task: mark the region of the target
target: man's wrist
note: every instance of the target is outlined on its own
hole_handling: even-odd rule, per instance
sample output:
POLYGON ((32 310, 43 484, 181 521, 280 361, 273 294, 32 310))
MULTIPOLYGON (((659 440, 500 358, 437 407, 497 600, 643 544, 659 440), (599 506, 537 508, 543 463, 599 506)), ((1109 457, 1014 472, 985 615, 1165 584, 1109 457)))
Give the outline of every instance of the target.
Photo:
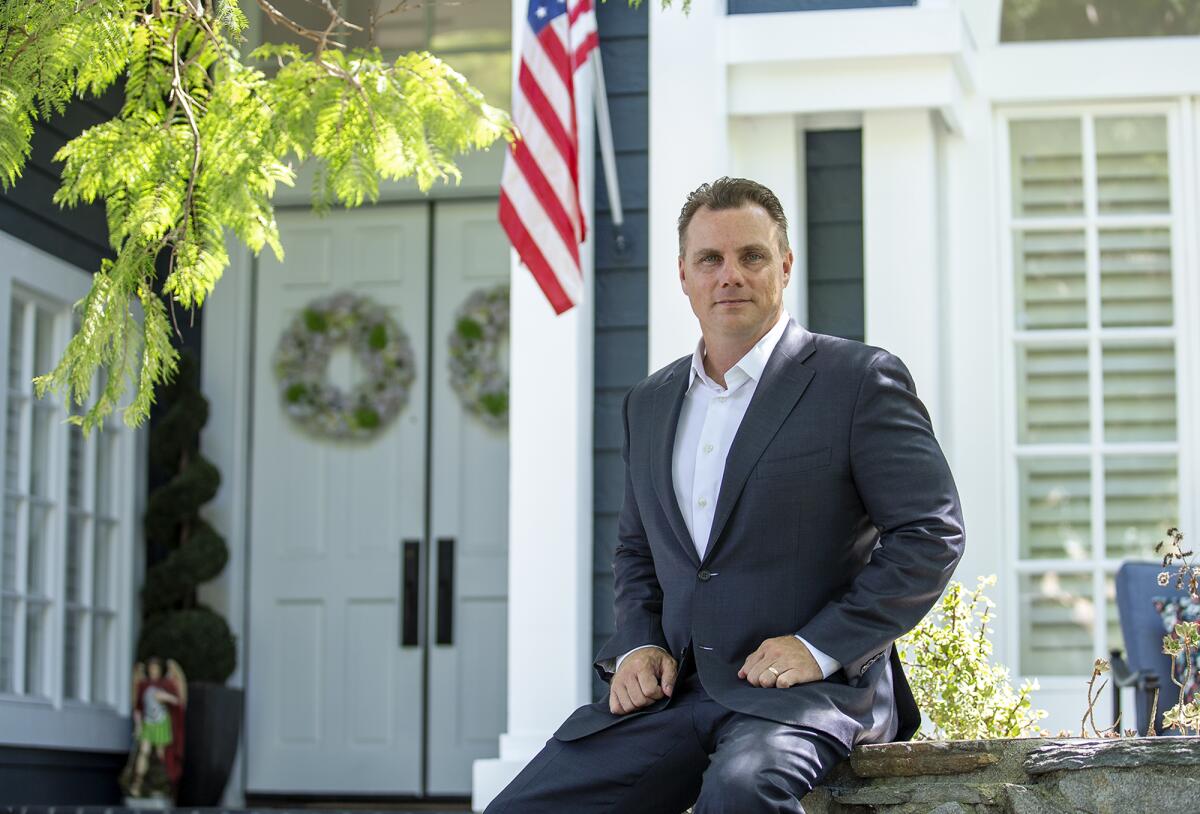
POLYGON ((619 670, 620 666, 624 659, 637 650, 644 649, 647 647, 651 647, 667 652, 665 649, 660 646, 652 644, 647 644, 636 647, 628 651, 617 658, 613 670, 614 675, 619 670))
POLYGON ((837 660, 815 647, 798 633, 794 635, 808 650, 817 664, 822 673, 823 678, 827 678, 841 669, 842 665, 837 660))

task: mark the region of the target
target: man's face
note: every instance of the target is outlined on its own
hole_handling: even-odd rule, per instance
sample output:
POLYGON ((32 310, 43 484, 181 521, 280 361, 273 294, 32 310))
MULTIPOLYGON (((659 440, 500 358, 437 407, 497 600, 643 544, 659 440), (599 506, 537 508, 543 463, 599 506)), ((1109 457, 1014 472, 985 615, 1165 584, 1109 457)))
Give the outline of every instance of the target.
POLYGON ((680 281, 707 339, 751 340, 764 335, 779 317, 783 290, 789 282, 792 263, 792 253, 781 254, 778 227, 761 206, 749 204, 737 209, 714 210, 704 207, 696 211, 686 230, 682 256, 679 260, 680 281))

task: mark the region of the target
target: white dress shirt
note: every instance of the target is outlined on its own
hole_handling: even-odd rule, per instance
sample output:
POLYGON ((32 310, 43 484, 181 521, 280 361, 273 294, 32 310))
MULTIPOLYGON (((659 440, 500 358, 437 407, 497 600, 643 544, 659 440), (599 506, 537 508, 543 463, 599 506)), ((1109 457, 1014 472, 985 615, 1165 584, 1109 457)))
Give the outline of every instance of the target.
MULTIPOLYGON (((704 367, 705 345, 701 338, 693 355, 688 388, 681 408, 673 450, 672 473, 676 499, 698 555, 703 560, 708 544, 728 453, 769 359, 791 318, 784 310, 779 320, 724 376, 726 387, 722 386, 706 374, 704 367)), ((840 663, 796 635, 806 646, 826 677, 841 669, 840 663)), ((631 649, 616 660, 614 670, 618 668, 631 649)))

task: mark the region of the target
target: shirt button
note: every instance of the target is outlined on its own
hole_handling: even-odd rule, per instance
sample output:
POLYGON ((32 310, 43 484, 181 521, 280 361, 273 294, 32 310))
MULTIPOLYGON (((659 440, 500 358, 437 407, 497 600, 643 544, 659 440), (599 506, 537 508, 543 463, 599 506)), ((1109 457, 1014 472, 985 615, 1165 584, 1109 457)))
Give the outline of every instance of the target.
POLYGON ((716 399, 717 403, 718 402, 724 403, 727 399, 727 396, 718 396, 716 399))
POLYGON ((706 507, 707 505, 707 500, 704 498, 700 498, 698 501, 698 506, 702 508, 706 507))
POLYGON ((706 453, 711 453, 714 448, 715 447, 711 444, 705 444, 702 450, 706 453))

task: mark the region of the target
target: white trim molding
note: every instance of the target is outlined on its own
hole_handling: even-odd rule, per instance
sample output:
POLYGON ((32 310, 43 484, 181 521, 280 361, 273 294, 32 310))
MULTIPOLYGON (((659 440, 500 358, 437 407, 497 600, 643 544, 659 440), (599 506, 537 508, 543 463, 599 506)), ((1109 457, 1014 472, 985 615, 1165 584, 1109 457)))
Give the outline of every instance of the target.
MULTIPOLYGON (((70 506, 67 400, 60 393, 44 397, 41 409, 51 412, 49 447, 52 461, 44 461, 49 492, 44 496, 48 519, 42 540, 41 563, 45 573, 41 603, 45 605, 39 672, 46 695, 0 695, 0 745, 124 752, 131 732, 129 683, 137 626, 135 597, 144 563, 142 524, 146 487, 146 430, 117 426, 132 395, 127 393, 99 433, 115 433, 114 459, 119 502, 105 510, 94 505, 97 454, 95 448, 103 436, 93 432, 83 449, 82 504, 70 506), (82 638, 77 658, 89 677, 75 688, 83 701, 65 697, 65 636, 68 608, 68 517, 71 512, 100 514, 118 530, 111 560, 113 603, 98 607, 95 601, 91 537, 86 535, 81 552, 78 594, 69 601, 83 614, 101 614, 112 619, 115 628, 106 674, 101 674, 106 697, 93 702, 93 664, 89 638, 82 638)), ((14 294, 53 314, 53 364, 71 336, 71 307, 85 296, 91 283, 90 273, 0 231, 0 374, 4 376, 0 391, 8 398, 9 323, 14 294)), ((27 322, 25 341, 26 364, 33 358, 33 325, 27 322)), ((5 456, 7 410, 0 418, 0 461, 5 456)), ((17 669, 23 666, 22 630, 16 630, 17 669)), ((32 440, 28 433, 17 436, 28 461, 32 440)), ((0 472, 0 498, 22 491, 4 484, 0 472)), ((22 572, 21 553, 18 549, 17 572, 22 572)), ((18 519, 18 540, 24 534, 18 519)))
POLYGON ((730 113, 745 116, 793 112, 925 108, 936 109, 953 132, 961 128, 963 97, 975 90, 976 46, 964 17, 956 4, 929 6, 733 15, 721 20, 722 53, 728 69, 727 104, 730 113))

